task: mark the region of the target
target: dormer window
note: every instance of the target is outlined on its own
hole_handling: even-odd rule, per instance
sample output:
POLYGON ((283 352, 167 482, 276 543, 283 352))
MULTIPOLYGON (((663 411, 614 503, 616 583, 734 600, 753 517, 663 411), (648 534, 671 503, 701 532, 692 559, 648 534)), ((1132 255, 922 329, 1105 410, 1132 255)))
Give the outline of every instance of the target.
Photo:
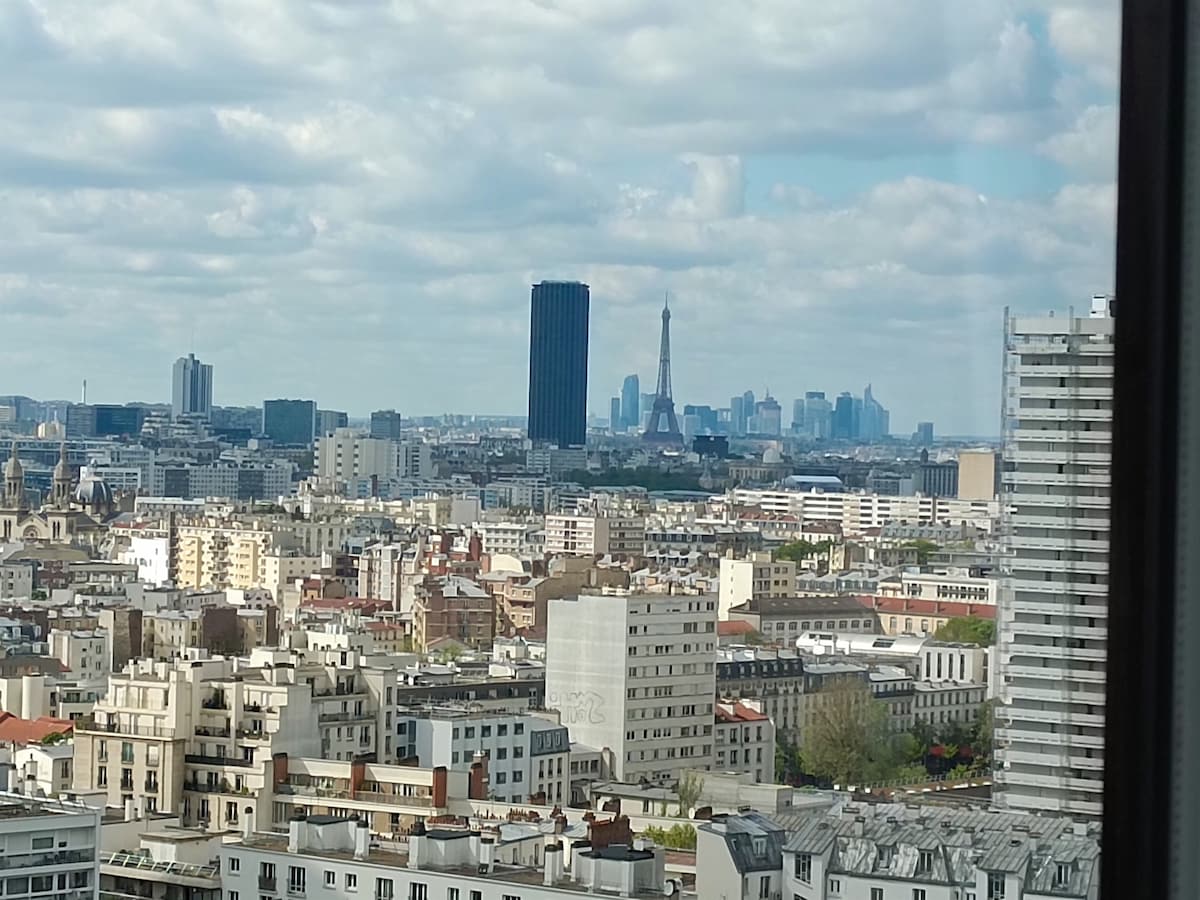
POLYGON ((878 857, 878 863, 881 868, 887 868, 891 865, 893 857, 893 847, 886 845, 878 845, 877 849, 878 857))
POLYGON ((933 867, 933 855, 932 851, 926 850, 920 850, 919 853, 917 870, 918 874, 923 874, 931 872, 933 867))
POLYGON ((1056 871, 1054 885, 1060 888, 1065 887, 1069 884, 1071 876, 1071 864, 1060 862, 1056 864, 1056 871))

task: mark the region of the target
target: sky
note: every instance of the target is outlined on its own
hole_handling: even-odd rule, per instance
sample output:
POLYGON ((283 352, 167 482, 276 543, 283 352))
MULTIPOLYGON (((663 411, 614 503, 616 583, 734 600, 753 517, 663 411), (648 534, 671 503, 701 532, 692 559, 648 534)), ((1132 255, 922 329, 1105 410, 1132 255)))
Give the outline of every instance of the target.
POLYGON ((86 377, 92 402, 168 401, 172 360, 190 351, 214 366, 214 403, 236 406, 287 395, 360 415, 381 407, 418 415, 458 412, 523 414, 526 406, 530 283, 575 278, 592 286, 589 409, 602 416, 630 371, 652 391, 663 293, 671 293, 675 402, 727 405, 733 393, 770 391, 786 408, 806 390, 857 393, 870 382, 899 434, 930 418, 942 434, 997 433, 1003 312, 1079 308, 1112 289, 1119 8, 1115 0, 742 0, 216 0, 173 4, 142 0, 5 0, 0 8, 0 194, 6 216, 0 256, 0 393, 74 399, 86 377))

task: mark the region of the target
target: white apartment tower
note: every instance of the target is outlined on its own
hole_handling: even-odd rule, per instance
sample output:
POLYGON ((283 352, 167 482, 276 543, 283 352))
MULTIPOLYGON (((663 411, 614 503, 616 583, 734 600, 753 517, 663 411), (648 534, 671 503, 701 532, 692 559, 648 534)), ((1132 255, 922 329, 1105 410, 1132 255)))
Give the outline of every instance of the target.
POLYGON ((573 741, 607 753, 614 779, 632 783, 642 778, 662 784, 674 783, 685 769, 708 769, 713 765, 717 602, 713 595, 603 593, 549 600, 547 616, 546 704, 557 710, 573 741))
POLYGON ((1106 297, 1096 297, 1089 317, 1006 318, 1004 389, 1004 456, 1005 556, 999 608, 998 637, 1000 706, 996 716, 996 804, 1012 809, 1058 812, 1081 818, 1099 818, 1102 802, 1110 489, 1110 459, 1114 346, 1113 301, 1106 297))

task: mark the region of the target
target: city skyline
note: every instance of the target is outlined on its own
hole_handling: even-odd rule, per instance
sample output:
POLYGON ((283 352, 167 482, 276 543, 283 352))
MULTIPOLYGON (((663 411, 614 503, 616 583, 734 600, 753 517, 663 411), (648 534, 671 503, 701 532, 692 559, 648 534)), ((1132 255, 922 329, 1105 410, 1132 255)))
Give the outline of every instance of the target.
POLYGON ((21 52, 4 56, 6 138, 3 142, 11 236, 0 283, 0 331, 25 337, 9 354, 12 392, 74 398, 86 376, 95 401, 164 397, 161 372, 188 349, 215 367, 218 404, 256 403, 277 395, 316 396, 327 407, 516 413, 524 408, 528 284, 547 278, 579 279, 593 286, 591 410, 602 411, 622 374, 655 371, 654 318, 664 289, 676 299, 674 381, 681 402, 720 402, 728 371, 785 399, 815 384, 875 384, 890 396, 897 430, 929 417, 951 432, 996 430, 1003 307, 1022 314, 1069 306, 1111 290, 1117 19, 1115 3, 962 4, 911 0, 856 28, 860 10, 763 2, 750 11, 693 4, 641 11, 486 7, 467 17, 443 3, 401 19, 382 4, 356 4, 335 16, 299 5, 121 13, 113 4, 6 5, 2 23, 21 52), (794 29, 797 19, 837 37, 829 47, 794 29), (924 51, 930 19, 945 33, 938 53, 924 51), (330 367, 299 362, 315 341, 330 367), (445 372, 425 385, 413 381, 422 369, 445 372), (194 52, 164 55, 155 48, 188 45, 194 52), (261 13, 278 27, 247 28, 261 13))

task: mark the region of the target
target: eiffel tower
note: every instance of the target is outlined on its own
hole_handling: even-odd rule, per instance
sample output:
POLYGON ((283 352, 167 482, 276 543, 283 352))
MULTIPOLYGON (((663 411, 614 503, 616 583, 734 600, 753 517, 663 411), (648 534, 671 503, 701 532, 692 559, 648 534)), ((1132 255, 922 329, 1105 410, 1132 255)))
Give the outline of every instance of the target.
POLYGON ((662 325, 658 379, 656 395, 651 411, 650 421, 643 437, 644 442, 662 446, 681 447, 683 443, 672 396, 670 366, 670 313, 668 300, 665 299, 662 314, 662 325), (663 431, 664 419, 666 427, 663 431))

